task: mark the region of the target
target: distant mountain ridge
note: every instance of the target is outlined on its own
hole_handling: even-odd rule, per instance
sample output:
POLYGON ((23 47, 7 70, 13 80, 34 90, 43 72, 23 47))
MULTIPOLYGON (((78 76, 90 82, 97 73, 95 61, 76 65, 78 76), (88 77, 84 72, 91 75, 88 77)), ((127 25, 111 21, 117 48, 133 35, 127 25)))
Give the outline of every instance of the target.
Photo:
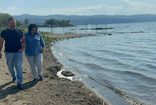
POLYGON ((24 23, 24 21, 27 17, 29 19, 30 23, 44 24, 45 22, 45 20, 52 19, 50 18, 61 20, 66 19, 64 20, 69 20, 71 21, 73 25, 77 25, 92 24, 105 24, 122 23, 126 23, 143 22, 156 22, 156 15, 149 14, 135 15, 128 15, 130 16, 122 15, 94 15, 90 16, 84 15, 85 16, 73 15, 52 15, 42 16, 34 15, 25 14, 21 15, 16 15, 12 16, 16 19, 19 20, 24 23))

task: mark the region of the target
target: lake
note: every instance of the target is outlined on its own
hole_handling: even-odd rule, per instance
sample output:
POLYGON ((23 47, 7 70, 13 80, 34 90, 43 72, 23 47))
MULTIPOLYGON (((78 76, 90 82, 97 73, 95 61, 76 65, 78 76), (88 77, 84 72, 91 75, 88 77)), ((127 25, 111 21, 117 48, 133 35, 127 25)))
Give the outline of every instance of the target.
MULTIPOLYGON (((56 42, 52 49, 54 54, 59 60, 63 64, 65 65, 64 69, 70 70, 78 75, 75 78, 75 80, 82 80, 89 87, 95 91, 101 96, 113 105, 127 105, 136 101, 136 100, 142 103, 146 104, 155 105, 156 101, 156 25, 155 21, 150 23, 133 23, 119 24, 97 25, 83 25, 74 27, 62 28, 57 28, 53 29, 53 32, 57 33, 62 33, 69 32, 73 33, 82 34, 96 34, 96 36, 70 39, 64 39, 66 40, 56 42), (79 30, 83 28, 89 28, 104 27, 110 27, 113 29, 103 30, 79 30), (110 33, 113 35, 103 35, 106 33, 110 33)), ((44 30, 43 28, 39 30, 44 30)))

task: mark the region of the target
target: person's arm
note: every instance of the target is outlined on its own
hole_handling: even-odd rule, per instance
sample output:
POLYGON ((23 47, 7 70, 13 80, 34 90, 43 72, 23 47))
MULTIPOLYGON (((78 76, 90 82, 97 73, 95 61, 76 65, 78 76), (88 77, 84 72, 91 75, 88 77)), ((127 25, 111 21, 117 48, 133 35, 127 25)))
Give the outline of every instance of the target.
POLYGON ((4 39, 5 38, 0 37, 0 60, 2 57, 2 53, 1 52, 3 47, 4 39))
POLYGON ((42 48, 42 54, 44 51, 45 43, 42 36, 41 35, 40 33, 40 44, 42 48))
POLYGON ((22 39, 22 47, 19 51, 19 52, 23 52, 25 48, 26 44, 25 37, 24 35, 21 39, 22 39))

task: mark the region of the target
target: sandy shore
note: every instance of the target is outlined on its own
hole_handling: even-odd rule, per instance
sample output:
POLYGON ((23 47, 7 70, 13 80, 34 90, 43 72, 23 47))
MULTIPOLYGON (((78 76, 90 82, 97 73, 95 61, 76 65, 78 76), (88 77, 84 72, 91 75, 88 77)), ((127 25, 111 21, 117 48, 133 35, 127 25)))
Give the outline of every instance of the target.
POLYGON ((56 75, 59 70, 61 69, 62 65, 55 57, 52 53, 51 49, 51 45, 50 44, 46 46, 45 51, 43 55, 44 60, 43 73, 44 79, 43 81, 39 81, 35 83, 32 82, 33 79, 30 68, 26 59, 24 55, 23 64, 23 85, 24 89, 22 90, 17 89, 16 84, 17 83, 11 83, 12 79, 9 72, 7 67, 5 58, 4 53, 2 59, 0 59, 0 105, 108 105, 105 101, 88 88, 81 82, 77 81, 71 81, 67 79, 60 78, 56 75))

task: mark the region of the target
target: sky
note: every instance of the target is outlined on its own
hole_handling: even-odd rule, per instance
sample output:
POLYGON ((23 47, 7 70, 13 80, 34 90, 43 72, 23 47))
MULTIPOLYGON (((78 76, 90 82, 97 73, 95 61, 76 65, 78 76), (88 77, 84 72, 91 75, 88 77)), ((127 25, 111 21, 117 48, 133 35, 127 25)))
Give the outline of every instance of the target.
POLYGON ((11 15, 20 15, 24 14, 37 15, 53 15, 57 14, 66 15, 126 15, 145 14, 156 14, 156 0, 0 0, 0 13, 7 13, 11 15))

